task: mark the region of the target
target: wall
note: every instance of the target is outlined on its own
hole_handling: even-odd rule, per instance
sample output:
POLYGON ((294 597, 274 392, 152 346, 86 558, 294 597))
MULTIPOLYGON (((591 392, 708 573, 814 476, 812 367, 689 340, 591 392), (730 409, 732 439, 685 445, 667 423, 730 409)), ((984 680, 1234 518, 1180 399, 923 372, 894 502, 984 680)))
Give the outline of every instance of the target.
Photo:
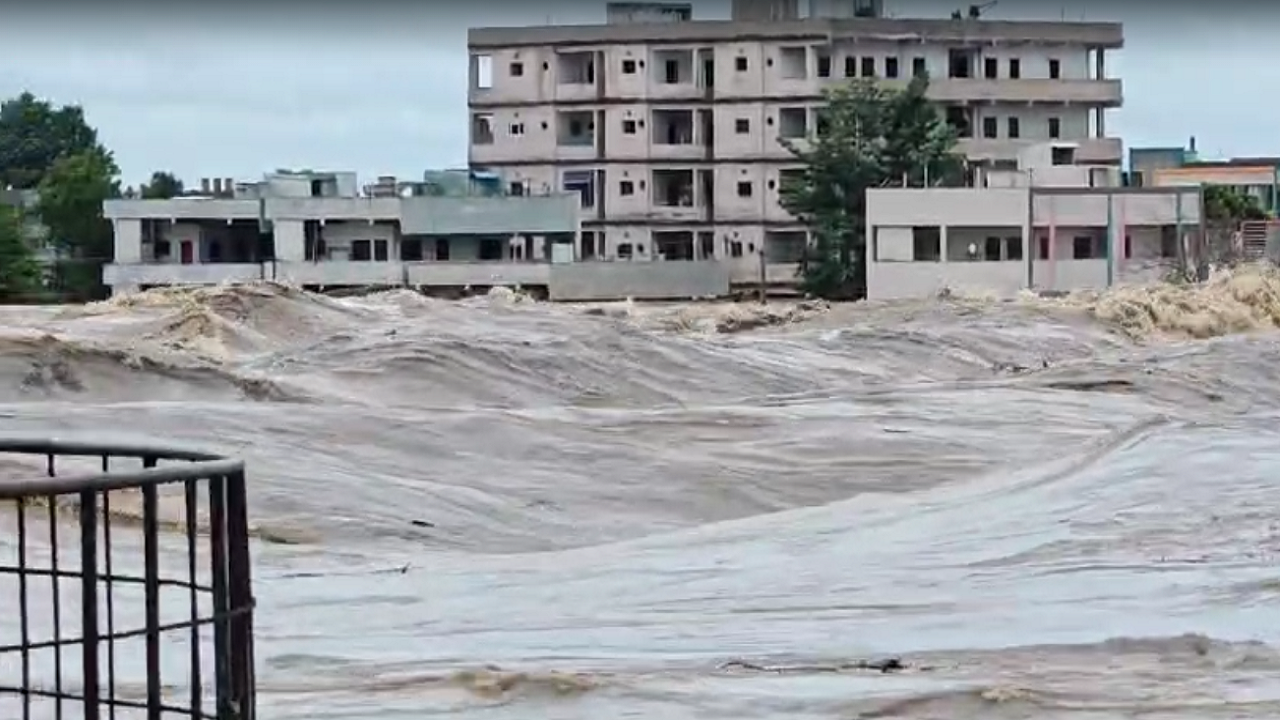
POLYGON ((727 296, 730 288, 729 267, 723 263, 706 261, 702 262, 605 262, 550 265, 549 288, 550 299, 561 301, 589 301, 626 299, 684 299, 727 296))
POLYGON ((551 196, 486 198, 481 197, 459 198, 433 198, 429 197, 405 198, 400 200, 401 231, 405 234, 447 235, 452 234, 577 233, 579 226, 579 202, 576 195, 555 195, 551 196))

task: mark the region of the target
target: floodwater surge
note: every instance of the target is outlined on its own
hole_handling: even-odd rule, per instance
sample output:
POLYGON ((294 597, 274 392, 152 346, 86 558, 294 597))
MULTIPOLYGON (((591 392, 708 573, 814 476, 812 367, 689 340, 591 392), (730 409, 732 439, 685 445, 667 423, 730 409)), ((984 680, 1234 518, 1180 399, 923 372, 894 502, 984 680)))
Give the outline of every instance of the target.
MULTIPOLYGON (((78 308, 0 308, 0 417, 7 431, 141 441, 159 437, 245 458, 250 468, 261 713, 270 718, 788 718, 1273 718, 1280 710, 1275 602, 1280 601, 1280 527, 1271 486, 1280 461, 1279 274, 1248 266, 1196 286, 1133 287, 1052 299, 963 297, 837 307, 818 303, 558 306, 507 291, 453 303, 399 290, 336 300, 274 285, 152 291, 78 308)), ((0 508, 0 563, 13 562, 12 517, 0 508)), ((142 668, 141 648, 122 654, 121 688, 142 668)), ((161 498, 164 521, 181 530, 180 506, 161 498)), ((165 651, 177 693, 185 654, 165 651)), ((11 458, 4 473, 43 472, 24 458, 11 458)), ((126 498, 112 508, 126 524, 138 511, 126 498)), ((142 612, 120 601, 121 624, 142 612)))

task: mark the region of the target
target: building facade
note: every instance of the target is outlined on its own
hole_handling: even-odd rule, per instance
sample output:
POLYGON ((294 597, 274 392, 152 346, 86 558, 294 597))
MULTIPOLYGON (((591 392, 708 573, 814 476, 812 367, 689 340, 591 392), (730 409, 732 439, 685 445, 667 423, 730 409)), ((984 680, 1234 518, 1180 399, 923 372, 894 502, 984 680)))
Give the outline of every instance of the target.
POLYGON ((802 20, 795 0, 738 0, 730 21, 694 21, 688 5, 642 4, 611 5, 607 24, 592 26, 472 29, 470 33, 470 165, 498 172, 515 192, 571 191, 580 194, 583 231, 576 253, 580 259, 726 261, 738 281, 790 281, 807 243, 807 232, 779 205, 779 187, 797 164, 778 138, 801 140, 813 132, 823 89, 852 78, 875 78, 889 85, 905 86, 913 75, 929 74, 930 93, 962 135, 961 149, 975 164, 1011 168, 1024 148, 1055 139, 1075 142, 1083 161, 1118 166, 1122 143, 1106 135, 1106 110, 1122 104, 1121 82, 1106 76, 1105 51, 1123 46, 1122 27, 1106 23, 993 22, 980 19, 909 20, 880 18, 876 2, 815 2, 802 20))
POLYGON ((1069 292, 1160 280, 1171 272, 1196 266, 1204 232, 1201 187, 1150 188, 1126 186, 1118 167, 1080 162, 1071 143, 1048 143, 1023 150, 1016 170, 990 170, 979 173, 977 186, 964 188, 886 188, 867 192, 867 282, 869 299, 925 298, 950 290, 1011 297, 1025 290, 1044 292, 1069 292))
POLYGON ((202 182, 202 193, 165 200, 121 199, 104 202, 104 214, 115 226, 115 259, 104 270, 104 283, 119 291, 154 285, 197 284, 270 279, 311 286, 411 285, 429 287, 450 287, 537 284, 557 248, 572 249, 579 227, 576 198, 565 194, 511 198, 476 185, 466 172, 463 192, 445 193, 429 182, 399 183, 388 177, 361 192, 353 172, 273 172, 257 183, 202 182))
POLYGON ((104 270, 104 282, 116 293, 167 285, 201 285, 272 280, 318 289, 401 287, 445 293, 480 292, 496 286, 519 287, 555 300, 676 299, 727 295, 730 291, 729 267, 722 263, 656 264, 575 262, 580 220, 577 194, 507 195, 492 177, 470 172, 427 173, 423 181, 401 182, 385 177, 360 189, 354 173, 274 172, 259 182, 203 181, 198 193, 166 200, 121 199, 104 202, 104 214, 115 226, 115 258, 104 270))

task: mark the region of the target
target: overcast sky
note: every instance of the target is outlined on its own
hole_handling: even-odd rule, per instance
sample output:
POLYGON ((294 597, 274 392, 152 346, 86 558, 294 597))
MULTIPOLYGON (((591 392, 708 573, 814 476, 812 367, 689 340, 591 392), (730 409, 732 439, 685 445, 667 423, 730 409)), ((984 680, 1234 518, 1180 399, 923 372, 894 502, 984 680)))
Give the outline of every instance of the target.
MULTIPOLYGON (((0 9, 0 96, 11 97, 26 89, 59 103, 80 103, 121 166, 127 183, 137 183, 155 169, 171 169, 190 184, 205 175, 250 179, 276 167, 352 169, 366 177, 378 174, 418 176, 423 169, 465 166, 467 143, 466 85, 468 73, 467 26, 603 22, 604 3, 585 0, 513 3, 497 0, 432 4, 370 0, 341 7, 322 2, 203 3, 198 11, 126 1, 99 5, 51 2, 24 8, 13 2, 0 9)), ((1125 107, 1109 115, 1109 131, 1124 138, 1126 146, 1180 145, 1196 134, 1202 155, 1280 155, 1280 4, 1225 1, 1195 5, 1185 1, 1123 2, 1116 0, 1003 0, 988 15, 998 19, 1060 19, 1124 21, 1127 48, 1109 58, 1108 72, 1125 81, 1125 107)), ((887 13, 900 17, 940 17, 968 1, 886 0, 887 13)), ((727 0, 695 2, 695 16, 706 19, 727 18, 727 0)))

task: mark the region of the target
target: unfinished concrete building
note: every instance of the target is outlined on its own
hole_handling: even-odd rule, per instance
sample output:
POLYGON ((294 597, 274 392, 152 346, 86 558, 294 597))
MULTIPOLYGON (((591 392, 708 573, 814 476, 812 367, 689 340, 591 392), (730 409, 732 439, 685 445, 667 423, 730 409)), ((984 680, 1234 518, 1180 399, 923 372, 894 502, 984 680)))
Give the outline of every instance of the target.
POLYGON ((951 19, 890 19, 882 17, 880 0, 814 0, 804 9, 797 0, 735 0, 731 20, 694 20, 690 4, 611 3, 605 25, 471 29, 470 34, 471 166, 499 172, 514 191, 532 193, 575 190, 581 194, 584 230, 577 249, 578 259, 645 260, 718 260, 733 264, 735 278, 754 282, 762 273, 779 284, 792 280, 808 239, 804 228, 778 204, 782 179, 797 166, 778 138, 802 139, 815 131, 815 116, 823 88, 853 78, 876 78, 890 85, 905 85, 913 75, 929 74, 932 94, 962 137, 961 149, 974 163, 994 169, 1015 169, 1021 150, 1050 141, 1072 142, 1082 163, 1119 165, 1122 143, 1106 135, 1106 110, 1122 105, 1121 82, 1106 76, 1105 51, 1123 46, 1122 27, 1111 23, 987 21, 976 12, 951 19))

